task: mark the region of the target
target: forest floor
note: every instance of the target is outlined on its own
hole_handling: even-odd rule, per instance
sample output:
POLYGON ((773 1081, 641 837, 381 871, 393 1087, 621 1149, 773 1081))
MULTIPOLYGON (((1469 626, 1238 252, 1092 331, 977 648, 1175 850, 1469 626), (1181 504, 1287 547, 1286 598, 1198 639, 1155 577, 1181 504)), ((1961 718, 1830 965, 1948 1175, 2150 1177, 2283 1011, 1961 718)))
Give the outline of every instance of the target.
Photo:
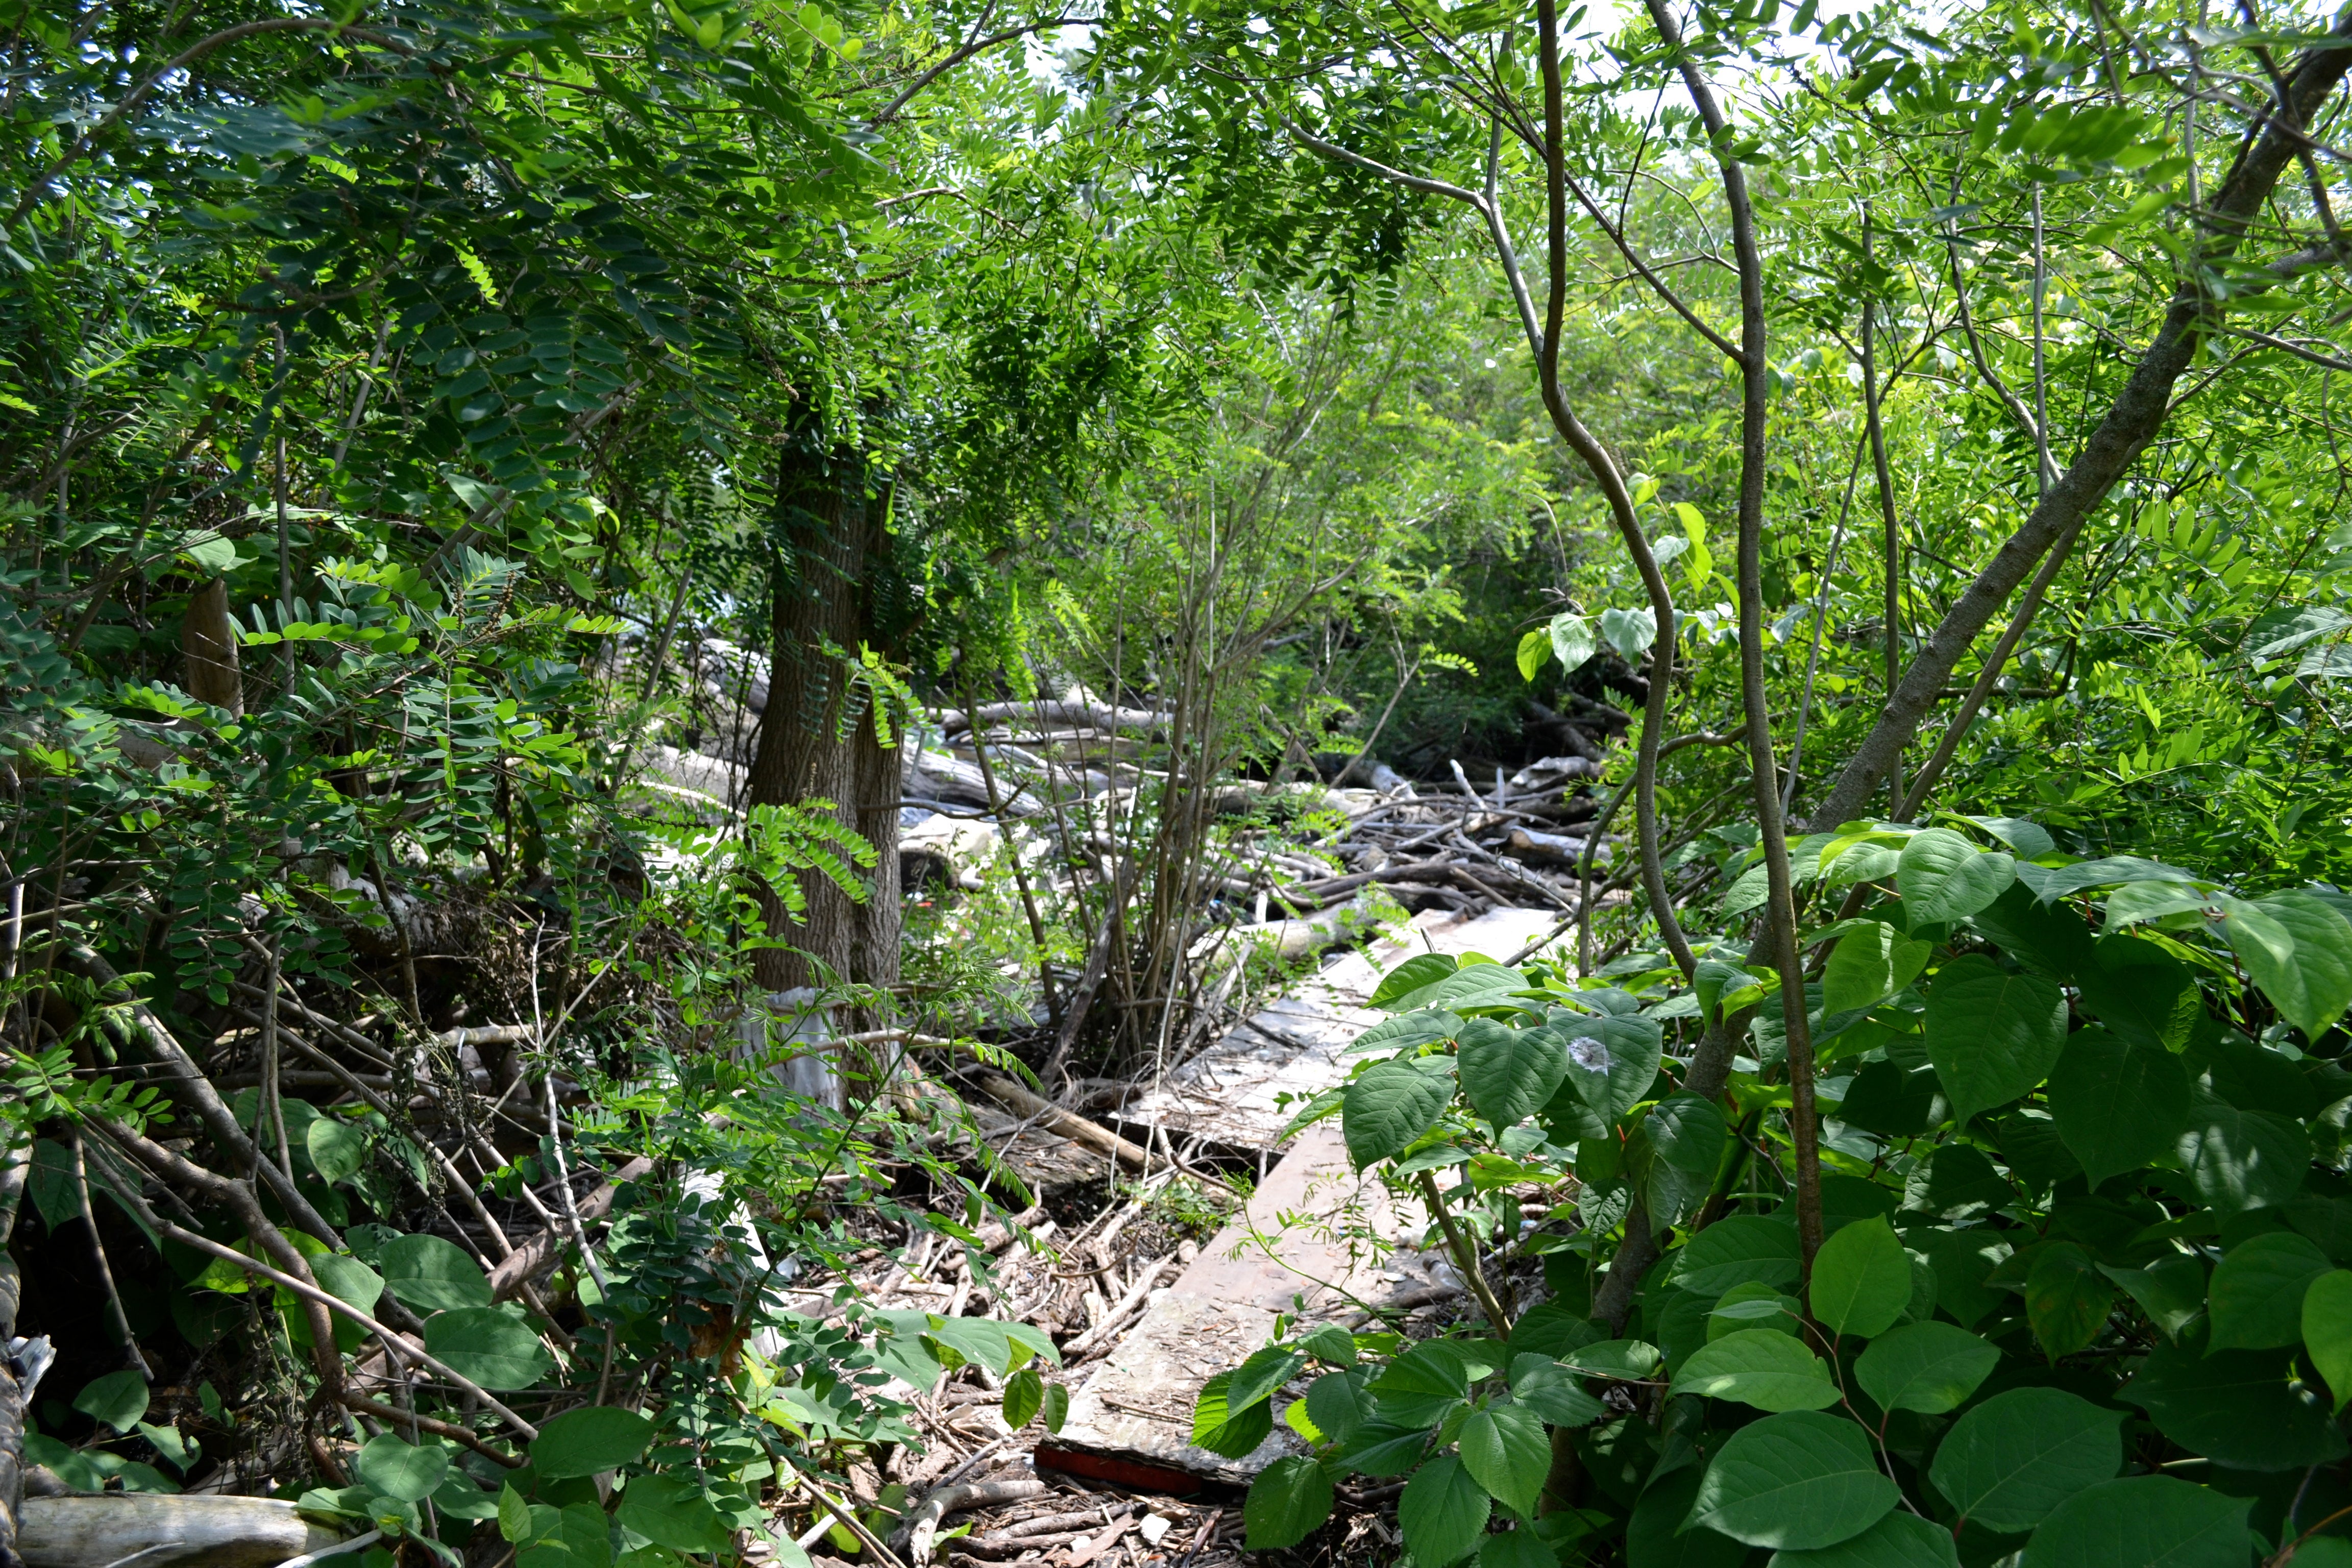
MULTIPOLYGON (((1155 1158, 1138 1169, 1051 1130, 1046 1114, 980 1116, 984 1133, 1025 1175, 1041 1201, 1015 1219, 1030 1244, 998 1227, 991 1279, 973 1279, 958 1247, 898 1266, 878 1256, 869 1271, 802 1286, 825 1301, 845 1283, 870 1305, 1028 1321, 1059 1340, 1069 1412, 1055 1432, 1040 1418, 1008 1430, 997 1378, 974 1363, 914 1400, 924 1451, 902 1449, 861 1480, 877 1522, 903 1510, 899 1531, 927 1497, 945 1505, 940 1555, 955 1568, 1025 1563, 1061 1568, 1202 1568, 1239 1558, 1243 1538, 1240 1498, 1257 1470, 1305 1445, 1282 1424, 1245 1459, 1223 1458, 1190 1444, 1192 1407, 1207 1377, 1233 1367, 1274 1335, 1280 1318, 1301 1329, 1324 1321, 1429 1337, 1475 1310, 1454 1268, 1423 1242, 1416 1213, 1354 1173, 1331 1121, 1290 1134, 1286 1124, 1303 1105, 1346 1077, 1345 1047, 1381 1015, 1366 1006, 1380 973, 1420 951, 1506 958, 1558 932, 1557 910, 1501 907, 1473 915, 1433 909, 1365 949, 1340 952, 1179 1069, 1090 1100, 1101 1108, 1087 1124, 1131 1152, 1187 1146, 1189 1166, 1230 1172, 1247 1202, 1155 1158)), ((1344 1487, 1331 1524, 1280 1559, 1301 1568, 1392 1560, 1397 1550, 1394 1485, 1344 1487)), ((1542 1290, 1539 1268, 1498 1256, 1489 1276, 1527 1307, 1542 1290)), ((824 1568, 829 1545, 821 1528, 806 1539, 824 1568)))

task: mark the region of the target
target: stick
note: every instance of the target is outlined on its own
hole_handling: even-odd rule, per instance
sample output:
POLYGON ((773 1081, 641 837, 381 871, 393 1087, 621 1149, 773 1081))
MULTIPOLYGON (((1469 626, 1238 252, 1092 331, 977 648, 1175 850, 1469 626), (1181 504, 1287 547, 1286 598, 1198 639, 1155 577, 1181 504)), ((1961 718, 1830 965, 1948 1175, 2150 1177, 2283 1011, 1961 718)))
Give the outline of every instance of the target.
POLYGON ((1099 1324, 1081 1334, 1064 1348, 1065 1357, 1073 1360, 1083 1356, 1122 1327, 1126 1319, 1139 1308, 1157 1285, 1160 1276, 1177 1257, 1172 1252, 1143 1268, 1133 1285, 1099 1324))

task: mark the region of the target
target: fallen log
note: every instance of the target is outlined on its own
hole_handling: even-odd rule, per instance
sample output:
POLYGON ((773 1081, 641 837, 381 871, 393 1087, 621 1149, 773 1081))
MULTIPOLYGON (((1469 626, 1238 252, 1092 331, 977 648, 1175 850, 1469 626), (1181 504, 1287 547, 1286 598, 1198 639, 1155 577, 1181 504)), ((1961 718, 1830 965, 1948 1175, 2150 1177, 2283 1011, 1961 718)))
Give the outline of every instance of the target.
MULTIPOLYGON (((1056 1134, 1093 1149, 1137 1171, 1148 1170, 1152 1158, 1144 1149, 1087 1119, 1046 1100, 1004 1075, 983 1071, 972 1075, 973 1081, 986 1093, 1010 1110, 1056 1134)), ((1235 1197, 1241 1195, 1223 1180, 1177 1162, 1177 1167, 1194 1181, 1215 1187, 1235 1197)))
POLYGON ((992 1481, 950 1484, 936 1488, 913 1510, 905 1516, 899 1527, 892 1532, 888 1544, 908 1551, 909 1560, 919 1564, 928 1558, 939 1525, 948 1513, 1027 1500, 1044 1495, 1047 1489, 1043 1481, 1026 1478, 992 1481))
POLYGON ((332 1548, 343 1539, 337 1532, 300 1519, 292 1500, 136 1493, 26 1499, 23 1510, 19 1544, 27 1568, 172 1568, 178 1564, 202 1564, 205 1568, 273 1568, 294 1558, 332 1548))

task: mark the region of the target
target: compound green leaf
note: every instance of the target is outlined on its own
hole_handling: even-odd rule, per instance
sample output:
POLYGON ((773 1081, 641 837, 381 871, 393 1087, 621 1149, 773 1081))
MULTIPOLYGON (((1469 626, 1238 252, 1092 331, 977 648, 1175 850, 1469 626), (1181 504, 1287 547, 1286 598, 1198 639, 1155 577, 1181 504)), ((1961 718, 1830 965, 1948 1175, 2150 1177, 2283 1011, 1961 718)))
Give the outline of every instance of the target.
POLYGON ((1331 1513, 1334 1489, 1321 1465, 1310 1457, 1293 1455, 1276 1460, 1253 1481, 1244 1504, 1246 1549, 1256 1551, 1295 1546, 1315 1531, 1331 1513))
POLYGON ((1460 1429, 1456 1441, 1464 1466, 1480 1485, 1521 1515, 1531 1518, 1550 1465, 1550 1443, 1543 1423, 1532 1410, 1518 1405, 1490 1405, 1472 1412, 1460 1429))
POLYGON ((1398 1516, 1406 1544, 1417 1563, 1438 1568, 1461 1561, 1477 1547, 1491 1513, 1491 1496, 1454 1454, 1447 1453, 1428 1461, 1407 1482, 1398 1502, 1398 1516))
POLYGON ((1961 1415, 1943 1438, 1928 1472, 1934 1485, 1962 1516, 1999 1533, 2030 1531, 2067 1498, 2113 1477, 2122 1463, 2121 1411, 2105 1410, 2061 1389, 2025 1387, 1995 1395, 1961 1415))
POLYGON ((1194 1407, 1192 1443, 1223 1457, 1241 1459, 1255 1450, 1272 1431, 1273 1416, 1270 1403, 1262 1397, 1234 1410, 1228 1405, 1228 1393, 1236 1374, 1230 1372, 1216 1373, 1205 1382, 1194 1407))
POLYGON ((1350 1370, 1327 1373, 1309 1384, 1305 1399, 1307 1417, 1330 1442, 1345 1442, 1370 1415, 1370 1403, 1364 1391, 1364 1376, 1350 1370))

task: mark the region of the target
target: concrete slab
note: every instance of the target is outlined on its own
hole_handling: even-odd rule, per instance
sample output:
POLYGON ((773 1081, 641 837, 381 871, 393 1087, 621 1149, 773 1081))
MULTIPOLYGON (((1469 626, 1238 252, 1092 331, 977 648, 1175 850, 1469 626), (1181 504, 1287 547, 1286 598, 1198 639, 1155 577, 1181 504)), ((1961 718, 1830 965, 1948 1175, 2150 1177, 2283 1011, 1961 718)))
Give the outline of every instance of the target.
POLYGON ((1271 1150, 1300 1101, 1345 1078, 1350 1064, 1340 1053, 1382 1016, 1365 1005, 1384 972, 1415 952, 1479 953, 1499 961, 1550 929, 1558 912, 1533 909, 1498 909, 1470 919, 1450 911, 1423 911, 1402 937, 1338 956, 1316 975, 1172 1072, 1160 1089, 1129 1100, 1118 1115, 1139 1142, 1155 1122, 1178 1140, 1197 1133, 1231 1148, 1271 1150))
POLYGON ((1039 1465, 1096 1475, 1106 1473, 1087 1459, 1184 1474, 1212 1482, 1241 1486, 1283 1453, 1304 1451, 1295 1436, 1280 1424, 1255 1454, 1234 1461, 1191 1445, 1192 1415, 1202 1384, 1265 1344, 1281 1312, 1309 1322, 1341 1318, 1363 1305, 1384 1306, 1433 1283, 1436 1257, 1418 1249, 1418 1207, 1361 1180, 1351 1169, 1336 1124, 1326 1121, 1301 1133, 1238 1218, 1227 1225, 1172 1285, 1157 1293, 1145 1315, 1076 1390, 1062 1432, 1036 1451, 1039 1465))

